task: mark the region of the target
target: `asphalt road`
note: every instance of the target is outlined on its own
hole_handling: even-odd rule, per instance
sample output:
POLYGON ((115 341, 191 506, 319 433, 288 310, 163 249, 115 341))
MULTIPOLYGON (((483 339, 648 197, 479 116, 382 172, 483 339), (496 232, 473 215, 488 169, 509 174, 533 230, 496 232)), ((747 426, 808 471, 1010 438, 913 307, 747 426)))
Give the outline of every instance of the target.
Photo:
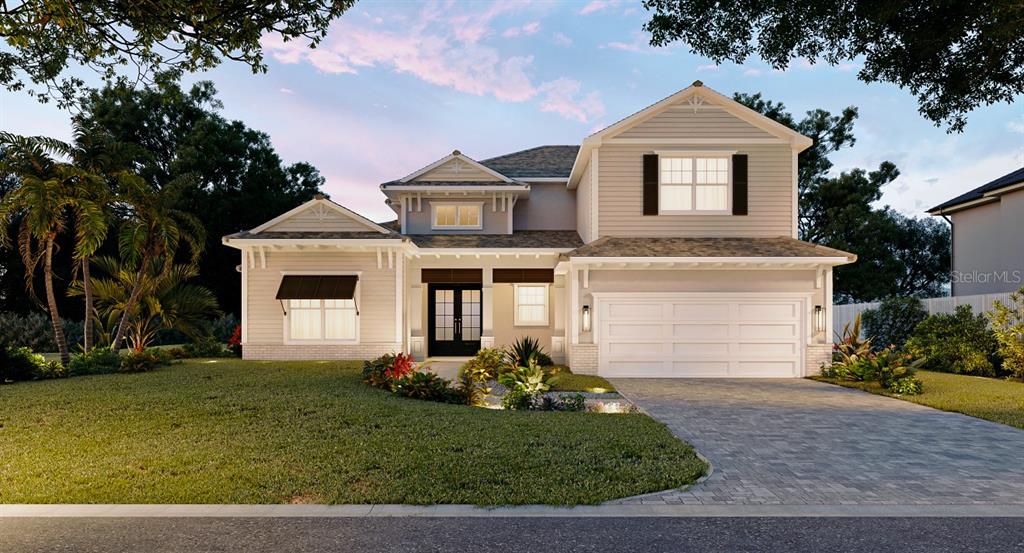
POLYGON ((468 551, 645 552, 710 551, 737 552, 760 551, 782 552, 895 551, 901 553, 955 551, 1024 551, 1024 520, 1007 518, 23 518, 0 519, 0 553, 42 552, 177 552, 411 552, 468 551))

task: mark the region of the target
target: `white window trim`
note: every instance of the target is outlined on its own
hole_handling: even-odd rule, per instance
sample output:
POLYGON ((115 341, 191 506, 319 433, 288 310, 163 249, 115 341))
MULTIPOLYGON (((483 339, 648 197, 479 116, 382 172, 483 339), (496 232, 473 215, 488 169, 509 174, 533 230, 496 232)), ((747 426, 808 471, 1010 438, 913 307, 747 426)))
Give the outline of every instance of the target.
POLYGON ((513 311, 514 319, 513 324, 517 327, 547 327, 550 323, 550 284, 546 283, 515 283, 513 286, 513 311), (545 291, 544 312, 544 318, 543 322, 537 321, 521 321, 519 317, 519 300, 518 291, 521 286, 534 287, 543 287, 545 291))
MULTIPOLYGON (((291 338, 290 314, 291 310, 289 303, 285 303, 286 314, 282 316, 283 344, 288 345, 315 344, 320 345, 360 345, 361 329, 361 314, 362 310, 360 298, 361 294, 362 271, 280 271, 281 275, 322 275, 355 276, 359 277, 353 295, 356 310, 355 321, 355 335, 353 340, 300 339, 291 338)), ((324 320, 325 310, 321 299, 321 336, 325 328, 324 320)))
POLYGON ((483 208, 484 202, 431 202, 431 230, 483 230, 483 208), (458 207, 465 205, 477 206, 478 210, 478 225, 458 225, 458 207), (437 225, 436 213, 437 207, 446 207, 451 206, 456 207, 456 225, 437 225))
MULTIPOLYGON (((732 156, 736 151, 667 151, 661 150, 655 152, 658 156, 658 201, 659 215, 680 215, 693 216, 716 215, 732 215, 733 187, 733 172, 732 156), (666 210, 661 208, 662 186, 675 186, 671 184, 666 185, 661 182, 662 177, 661 160, 665 158, 724 158, 728 161, 726 191, 726 208, 721 210, 696 210, 696 182, 677 186, 691 186, 691 204, 694 208, 687 210, 666 210)), ((694 171, 696 171, 694 163, 694 171)))

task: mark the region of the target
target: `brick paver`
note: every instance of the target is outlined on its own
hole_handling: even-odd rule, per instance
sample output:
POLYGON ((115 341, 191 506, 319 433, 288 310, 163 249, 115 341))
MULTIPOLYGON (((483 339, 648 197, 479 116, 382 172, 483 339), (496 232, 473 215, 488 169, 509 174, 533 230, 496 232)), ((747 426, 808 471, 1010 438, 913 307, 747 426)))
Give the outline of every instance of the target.
POLYGON ((612 383, 629 399, 691 444, 714 465, 714 473, 704 482, 684 490, 672 490, 619 501, 623 503, 840 505, 1024 504, 1024 431, 982 420, 846 388, 808 380, 619 379, 612 383))

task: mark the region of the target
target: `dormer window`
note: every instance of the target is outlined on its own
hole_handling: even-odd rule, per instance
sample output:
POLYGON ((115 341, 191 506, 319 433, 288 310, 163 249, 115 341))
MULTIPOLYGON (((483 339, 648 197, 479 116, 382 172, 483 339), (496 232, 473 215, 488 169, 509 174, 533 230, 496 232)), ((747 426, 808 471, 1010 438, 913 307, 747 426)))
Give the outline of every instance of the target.
POLYGON ((659 212, 663 214, 684 213, 719 213, 728 212, 729 206, 730 159, 726 156, 717 157, 675 156, 662 154, 659 159, 659 212))
POLYGON ((432 228, 436 230, 482 230, 482 201, 473 203, 456 203, 432 204, 432 228))

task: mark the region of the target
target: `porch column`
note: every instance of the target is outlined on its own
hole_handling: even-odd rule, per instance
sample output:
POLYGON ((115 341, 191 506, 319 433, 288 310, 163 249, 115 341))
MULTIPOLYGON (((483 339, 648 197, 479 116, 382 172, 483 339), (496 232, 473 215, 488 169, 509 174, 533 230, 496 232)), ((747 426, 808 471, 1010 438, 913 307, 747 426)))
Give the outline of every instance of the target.
POLYGON ((422 312, 423 302, 423 292, 424 288, 421 282, 421 272, 418 267, 412 269, 409 273, 408 304, 408 326, 410 335, 409 342, 410 353, 417 359, 423 359, 426 353, 425 342, 423 330, 423 316, 422 312))
POLYGON ((555 281, 551 288, 551 298, 554 316, 551 343, 552 354, 556 361, 563 362, 566 360, 566 315, 568 311, 566 304, 566 295, 565 282, 568 276, 556 276, 555 281))
POLYGON ((482 285, 481 302, 482 313, 481 348, 489 348, 494 347, 495 343, 493 328, 493 310, 494 306, 493 295, 493 276, 492 269, 485 266, 482 270, 482 285))

